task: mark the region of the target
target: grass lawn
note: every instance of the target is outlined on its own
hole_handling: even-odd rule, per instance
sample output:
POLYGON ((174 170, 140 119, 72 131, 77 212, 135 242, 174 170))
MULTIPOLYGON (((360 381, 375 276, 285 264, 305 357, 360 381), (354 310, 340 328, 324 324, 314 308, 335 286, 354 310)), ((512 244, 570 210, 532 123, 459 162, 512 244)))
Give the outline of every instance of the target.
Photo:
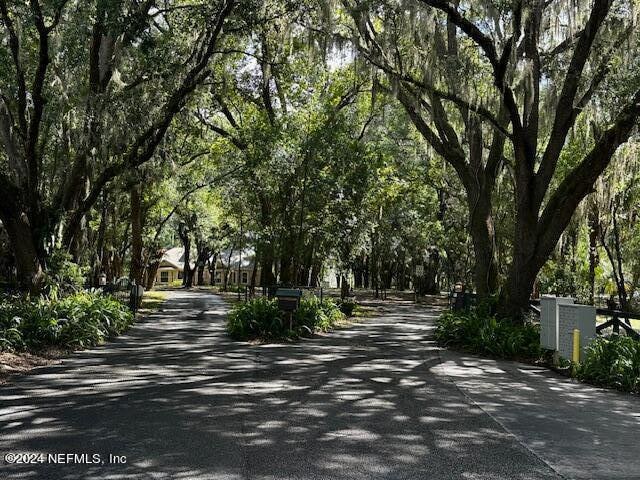
POLYGON ((167 293, 164 291, 151 290, 145 292, 141 303, 140 310, 142 313, 146 313, 157 310, 160 306, 167 298, 167 293))

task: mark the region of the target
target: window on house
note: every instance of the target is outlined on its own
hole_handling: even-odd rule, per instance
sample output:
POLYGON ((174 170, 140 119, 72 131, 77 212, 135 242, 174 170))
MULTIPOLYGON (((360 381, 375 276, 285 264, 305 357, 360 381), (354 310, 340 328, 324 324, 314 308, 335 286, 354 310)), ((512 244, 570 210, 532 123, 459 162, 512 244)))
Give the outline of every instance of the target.
POLYGON ((234 271, 235 272, 231 272, 230 284, 231 283, 233 284, 236 283, 236 272, 234 271))
POLYGON ((242 272, 242 282, 243 284, 247 284, 248 282, 248 272, 242 272))
POLYGON ((160 279, 161 283, 168 283, 169 281, 169 272, 167 271, 162 271, 160 274, 160 279))
POLYGON ((221 272, 216 272, 215 277, 215 283, 221 283, 221 272))
POLYGON ((178 279, 182 279, 183 277, 183 273, 182 271, 178 271, 178 275, 177 277, 178 279))

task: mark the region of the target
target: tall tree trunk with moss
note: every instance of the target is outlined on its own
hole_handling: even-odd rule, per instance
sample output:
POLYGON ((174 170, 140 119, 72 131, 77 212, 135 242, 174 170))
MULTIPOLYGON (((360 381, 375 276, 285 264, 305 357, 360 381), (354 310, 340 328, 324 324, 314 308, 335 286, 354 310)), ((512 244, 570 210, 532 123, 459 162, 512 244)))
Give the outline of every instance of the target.
POLYGON ((134 184, 130 190, 130 209, 131 231, 131 265, 130 278, 138 285, 142 285, 144 273, 143 248, 143 240, 142 236, 143 232, 142 206, 142 202, 139 184, 134 184))
POLYGON ((591 198, 587 206, 587 219, 588 237, 589 259, 589 271, 588 275, 589 289, 589 301, 593 306, 595 303, 595 291, 596 269, 599 262, 598 247, 598 243, 600 227, 600 223, 599 212, 597 203, 591 198))
POLYGON ((184 262, 183 265, 183 279, 182 283, 184 287, 189 288, 193 286, 193 272, 191 268, 190 261, 191 240, 190 236, 190 232, 185 222, 180 222, 178 228, 178 234, 181 241, 183 245, 184 252, 183 257, 184 262))

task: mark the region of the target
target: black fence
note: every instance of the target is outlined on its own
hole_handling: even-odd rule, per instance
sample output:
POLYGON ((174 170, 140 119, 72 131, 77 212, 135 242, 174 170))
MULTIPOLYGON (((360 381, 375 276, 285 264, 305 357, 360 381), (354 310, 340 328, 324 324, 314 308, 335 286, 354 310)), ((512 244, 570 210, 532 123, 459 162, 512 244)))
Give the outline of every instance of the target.
POLYGON ((623 329, 627 335, 640 341, 640 334, 632 328, 630 320, 632 319, 636 320, 640 320, 640 315, 629 312, 625 312, 616 310, 597 308, 595 314, 608 317, 610 319, 596 327, 596 332, 601 334, 606 329, 611 327, 616 334, 620 333, 620 329, 623 329))
POLYGON ((246 285, 242 293, 238 292, 238 296, 243 296, 245 302, 250 299, 262 296, 270 299, 275 298, 277 290, 282 288, 300 290, 303 292, 303 296, 309 295, 313 295, 317 297, 322 301, 324 297, 324 292, 323 287, 280 285, 273 285, 269 286, 264 286, 252 288, 246 285))
MULTIPOLYGON (((629 336, 640 340, 640 333, 635 330, 631 325, 630 320, 640 320, 640 314, 613 309, 605 308, 596 308, 596 315, 606 317, 609 319, 596 326, 596 332, 600 334, 609 328, 612 328, 613 333, 619 334, 621 329, 629 336)), ((530 310, 540 316, 540 300, 530 300, 530 310)))

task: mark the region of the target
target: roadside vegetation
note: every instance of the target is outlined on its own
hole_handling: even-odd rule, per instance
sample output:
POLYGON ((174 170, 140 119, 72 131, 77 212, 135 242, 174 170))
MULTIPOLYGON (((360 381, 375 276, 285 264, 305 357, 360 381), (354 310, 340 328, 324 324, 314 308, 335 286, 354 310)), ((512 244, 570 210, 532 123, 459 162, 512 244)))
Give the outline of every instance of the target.
MULTIPOLYGON (((552 352, 541 348, 539 326, 533 323, 515 324, 491 316, 486 309, 481 307, 465 312, 447 312, 441 315, 436 322, 435 338, 440 346, 446 347, 479 355, 541 364, 552 365, 552 352)), ((568 359, 560 359, 561 366, 572 367, 565 369, 578 379, 590 384, 612 388, 628 392, 640 393, 640 342, 630 337, 613 334, 595 338, 587 348, 584 360, 575 366, 568 359)))
MULTIPOLYGON (((0 352, 43 354, 52 349, 62 351, 74 350, 92 347, 103 343, 109 338, 119 335, 132 325, 134 317, 127 304, 97 289, 85 289, 87 272, 72 261, 68 255, 58 253, 53 257, 55 261, 48 274, 44 291, 39 295, 17 293, 0 295, 0 352)), ((139 309, 143 313, 157 310, 166 297, 166 292, 146 291, 139 309)))
POLYGON ((613 388, 629 392, 640 393, 640 341, 625 336, 612 335, 607 337, 596 338, 587 349, 585 359, 576 369, 577 377, 581 380, 596 385, 613 388))
POLYGON ((435 337, 440 345, 477 354, 509 359, 538 360, 542 354, 539 339, 539 326, 530 323, 516 324, 499 320, 480 309, 474 309, 468 312, 449 312, 442 314, 436 323, 435 337))
POLYGON ((320 300, 314 296, 302 298, 298 309, 290 315, 279 309, 277 299, 270 299, 261 297, 234 305, 229 313, 227 323, 227 330, 232 338, 240 340, 260 340, 267 341, 293 339, 310 336, 318 332, 326 332, 345 320, 346 316, 339 308, 333 300, 327 299, 320 300))
POLYGON ((103 343, 106 339, 120 334, 132 324, 134 317, 125 305, 114 299, 96 292, 86 291, 71 294, 60 299, 56 296, 31 298, 5 296, 0 299, 0 351, 36 351, 51 347, 57 347, 70 350, 86 348, 103 343))

